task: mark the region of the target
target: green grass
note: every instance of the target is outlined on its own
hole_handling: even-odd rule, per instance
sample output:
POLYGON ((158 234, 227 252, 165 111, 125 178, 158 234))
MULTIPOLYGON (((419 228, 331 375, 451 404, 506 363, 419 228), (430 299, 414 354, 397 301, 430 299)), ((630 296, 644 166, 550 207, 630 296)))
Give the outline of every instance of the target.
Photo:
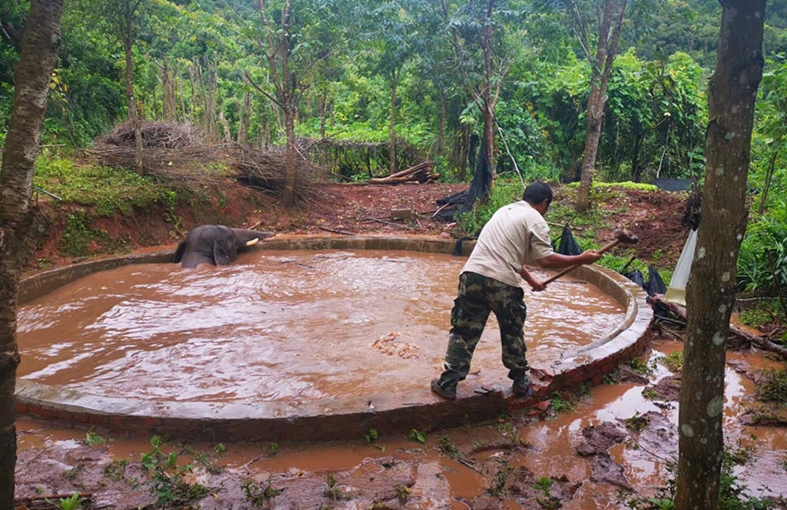
POLYGON ((155 203, 167 204, 172 201, 171 189, 149 177, 141 176, 128 169, 118 169, 88 164, 78 165, 73 161, 52 156, 44 152, 37 158, 33 182, 36 186, 60 198, 63 202, 92 207, 97 216, 111 217, 117 212, 126 215, 131 214, 134 208, 146 208, 155 203))

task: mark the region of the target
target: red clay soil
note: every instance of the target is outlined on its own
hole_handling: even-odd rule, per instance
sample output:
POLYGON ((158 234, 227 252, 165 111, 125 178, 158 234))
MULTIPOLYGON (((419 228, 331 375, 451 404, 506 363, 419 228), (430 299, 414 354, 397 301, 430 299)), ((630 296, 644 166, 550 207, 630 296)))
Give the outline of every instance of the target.
MULTIPOLYGON (((143 249, 174 246, 192 228, 200 224, 223 224, 234 227, 273 231, 280 234, 344 235, 355 234, 430 235, 458 238, 466 235, 457 228, 433 218, 439 199, 467 189, 468 184, 443 184, 358 185, 322 184, 316 186, 309 202, 293 210, 284 209, 278 197, 228 181, 210 200, 179 207, 171 212, 162 207, 135 211, 130 215, 116 214, 114 218, 99 218, 91 221, 90 229, 105 232, 88 246, 88 256, 134 252, 143 249), (393 220, 391 214, 393 209, 408 209, 415 213, 412 220, 393 220)), ((656 261, 662 267, 674 267, 684 243, 686 231, 680 224, 686 196, 662 191, 646 192, 622 188, 594 207, 607 209, 608 220, 640 234, 640 241, 636 248, 637 258, 642 261, 656 261)), ((36 253, 29 266, 32 270, 76 261, 80 258, 64 256, 62 250, 67 216, 81 207, 68 204, 53 208, 44 203, 44 208, 53 220, 53 225, 44 244, 36 253)), ((570 206, 572 193, 565 188, 555 186, 555 199, 570 206)), ((600 246, 612 239, 611 229, 597 229, 595 236, 600 246)))

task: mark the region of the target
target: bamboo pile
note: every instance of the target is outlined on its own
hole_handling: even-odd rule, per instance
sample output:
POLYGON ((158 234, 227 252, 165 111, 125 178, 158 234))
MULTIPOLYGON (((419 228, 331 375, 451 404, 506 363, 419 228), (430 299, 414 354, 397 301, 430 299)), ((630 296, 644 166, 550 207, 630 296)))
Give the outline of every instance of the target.
POLYGON ((435 165, 432 161, 425 161, 421 163, 402 171, 393 174, 384 178, 372 178, 367 181, 371 184, 399 184, 407 182, 430 183, 440 178, 439 174, 432 173, 435 165))

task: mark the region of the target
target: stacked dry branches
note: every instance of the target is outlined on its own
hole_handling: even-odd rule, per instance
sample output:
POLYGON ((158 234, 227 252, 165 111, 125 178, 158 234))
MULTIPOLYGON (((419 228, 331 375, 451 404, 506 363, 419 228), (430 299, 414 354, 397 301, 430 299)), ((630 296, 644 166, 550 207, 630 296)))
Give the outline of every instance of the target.
MULTIPOLYGON (((269 150, 265 151, 257 149, 243 148, 237 151, 232 164, 236 171, 239 181, 251 186, 257 187, 273 193, 279 196, 283 196, 285 186, 286 164, 286 152, 282 149, 269 150)), ((312 185, 318 180, 319 174, 318 169, 302 158, 298 156, 296 163, 295 181, 293 192, 296 203, 305 204, 310 199, 314 190, 312 185)))
MULTIPOLYGON (((143 146, 141 174, 154 177, 184 188, 211 186, 221 178, 215 164, 222 161, 224 155, 221 148, 201 145, 202 137, 190 124, 180 124, 172 122, 143 122, 141 128, 143 146)), ((128 122, 118 126, 111 132, 97 140, 93 150, 85 151, 97 157, 98 163, 104 166, 115 167, 135 168, 135 142, 133 126, 128 122)))
MULTIPOLYGON (((284 151, 280 149, 265 150, 246 148, 236 145, 204 145, 201 133, 189 124, 180 124, 173 122, 143 122, 142 127, 143 153, 141 174, 164 180, 179 188, 194 191, 217 184, 228 175, 221 167, 229 167, 235 171, 234 177, 246 184, 266 190, 280 197, 284 194, 286 168, 284 151)), ((112 167, 135 168, 135 142, 133 126, 128 122, 119 126, 96 142, 94 149, 87 152, 97 157, 99 164, 112 167)), ((296 202, 304 203, 312 192, 312 183, 316 180, 317 172, 313 166, 299 157, 296 163, 296 175, 294 193, 296 202)))

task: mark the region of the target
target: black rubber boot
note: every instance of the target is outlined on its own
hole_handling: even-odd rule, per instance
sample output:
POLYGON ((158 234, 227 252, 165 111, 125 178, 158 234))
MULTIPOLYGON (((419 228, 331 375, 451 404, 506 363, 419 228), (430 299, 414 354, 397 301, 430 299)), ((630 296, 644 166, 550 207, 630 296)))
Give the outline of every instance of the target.
POLYGON ((439 379, 434 379, 431 383, 431 391, 441 397, 448 400, 456 400, 456 384, 445 387, 441 385, 439 379))

